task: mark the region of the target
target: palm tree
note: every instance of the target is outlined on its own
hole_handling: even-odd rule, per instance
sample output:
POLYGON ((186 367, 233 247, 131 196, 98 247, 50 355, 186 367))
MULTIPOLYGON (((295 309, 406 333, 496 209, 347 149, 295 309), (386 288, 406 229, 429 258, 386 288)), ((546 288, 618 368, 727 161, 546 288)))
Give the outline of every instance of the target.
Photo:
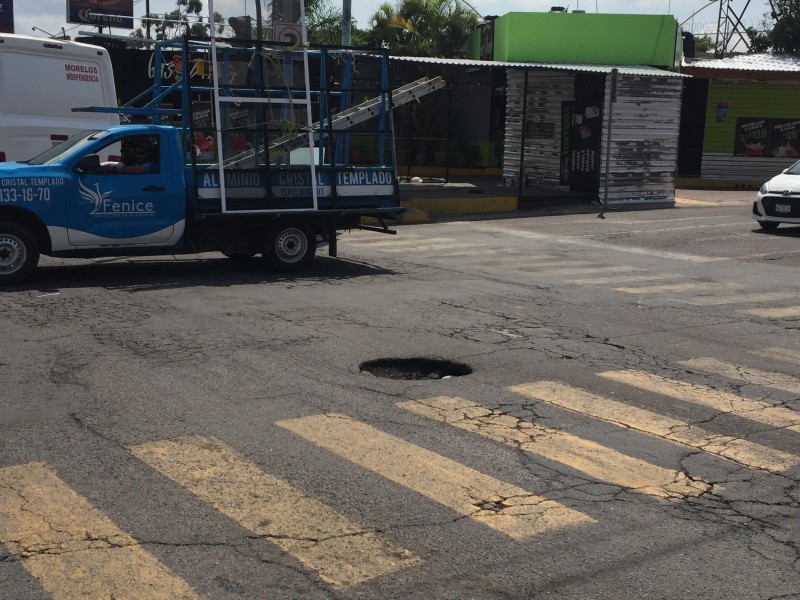
POLYGON ((388 45, 393 53, 421 56, 453 57, 462 53, 467 36, 477 27, 478 17, 475 11, 459 0, 399 0, 393 5, 387 2, 381 5, 370 21, 372 30, 369 34, 369 41, 374 45, 388 45))

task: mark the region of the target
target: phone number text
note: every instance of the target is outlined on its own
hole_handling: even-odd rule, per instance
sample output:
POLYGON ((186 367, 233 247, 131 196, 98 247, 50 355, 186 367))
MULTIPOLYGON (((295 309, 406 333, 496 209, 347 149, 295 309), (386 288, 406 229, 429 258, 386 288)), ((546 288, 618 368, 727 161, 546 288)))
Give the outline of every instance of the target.
POLYGON ((51 192, 50 188, 44 187, 25 187, 23 188, 6 188, 0 189, 0 202, 6 203, 25 202, 31 202, 35 201, 42 202, 49 202, 51 197, 51 192))

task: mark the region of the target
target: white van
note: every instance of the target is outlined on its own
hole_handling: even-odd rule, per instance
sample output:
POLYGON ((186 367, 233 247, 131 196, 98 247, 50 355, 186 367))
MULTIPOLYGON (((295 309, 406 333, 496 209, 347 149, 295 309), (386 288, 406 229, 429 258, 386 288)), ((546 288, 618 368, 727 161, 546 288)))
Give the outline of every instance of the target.
POLYGON ((81 112, 73 112, 72 107, 101 106, 117 107, 114 79, 110 57, 104 48, 76 42, 0 33, 0 161, 20 161, 29 159, 74 134, 89 129, 119 124, 119 114, 81 112))

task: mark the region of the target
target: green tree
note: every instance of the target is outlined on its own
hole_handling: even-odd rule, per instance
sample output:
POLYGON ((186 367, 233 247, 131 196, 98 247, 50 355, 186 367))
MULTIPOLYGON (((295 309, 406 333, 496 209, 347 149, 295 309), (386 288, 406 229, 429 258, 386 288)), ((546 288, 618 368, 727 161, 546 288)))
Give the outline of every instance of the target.
POLYGON ((708 52, 713 50, 714 44, 714 40, 708 35, 703 35, 695 38, 695 48, 696 52, 708 52))
MULTIPOLYGON (((308 39, 311 44, 340 45, 342 41, 342 30, 343 16, 341 8, 334 4, 332 0, 315 0, 306 3, 306 16, 308 27, 308 39)), ((351 24, 351 45, 356 46, 362 46, 367 44, 366 33, 357 27, 357 23, 353 20, 351 24)))
POLYGON ((775 24, 770 34, 772 49, 777 52, 787 53, 796 55, 800 50, 800 0, 773 0, 772 5, 773 9, 772 16, 775 20, 775 24))
POLYGON ((772 32, 767 29, 757 29, 753 27, 747 27, 745 30, 748 38, 750 40, 749 53, 764 53, 770 51, 773 45, 772 38, 772 32))
MULTIPOLYGON (((163 14, 146 14, 142 19, 142 26, 136 29, 131 33, 131 37, 148 37, 148 30, 150 39, 162 40, 174 38, 186 34, 198 37, 207 36, 209 25, 204 15, 204 6, 202 0, 176 0, 176 10, 163 14)), ((223 27, 222 16, 215 12, 214 21, 221 32, 223 27)))
POLYGON ((371 29, 367 34, 368 43, 375 46, 388 45, 392 53, 419 56, 453 57, 462 54, 467 37, 477 27, 478 17, 472 9, 458 0, 399 0, 394 4, 384 2, 370 20, 371 29))

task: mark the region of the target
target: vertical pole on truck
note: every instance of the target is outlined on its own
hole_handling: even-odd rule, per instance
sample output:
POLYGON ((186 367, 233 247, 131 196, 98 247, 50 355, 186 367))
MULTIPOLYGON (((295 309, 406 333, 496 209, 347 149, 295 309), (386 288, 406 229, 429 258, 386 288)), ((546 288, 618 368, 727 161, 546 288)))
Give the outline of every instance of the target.
MULTIPOLYGON (((214 106, 216 125, 216 140, 218 160, 218 166, 219 184, 221 203, 221 209, 223 213, 227 211, 226 201, 225 176, 222 155, 222 151, 223 145, 221 125, 221 109, 219 97, 219 80, 217 75, 219 72, 218 68, 216 38, 216 28, 212 26, 210 29, 212 74, 212 80, 214 99, 214 106)), ((210 15, 214 16, 213 0, 209 0, 209 11, 210 15)))
MULTIPOLYGON (((313 208, 317 211, 318 205, 316 168, 314 152, 313 118, 311 101, 309 67, 307 35, 307 25, 305 12, 304 1, 300 0, 299 4, 300 8, 301 42, 304 70, 307 136, 308 141, 309 159, 313 208)), ((333 177, 337 176, 335 172, 331 176, 333 177)))

